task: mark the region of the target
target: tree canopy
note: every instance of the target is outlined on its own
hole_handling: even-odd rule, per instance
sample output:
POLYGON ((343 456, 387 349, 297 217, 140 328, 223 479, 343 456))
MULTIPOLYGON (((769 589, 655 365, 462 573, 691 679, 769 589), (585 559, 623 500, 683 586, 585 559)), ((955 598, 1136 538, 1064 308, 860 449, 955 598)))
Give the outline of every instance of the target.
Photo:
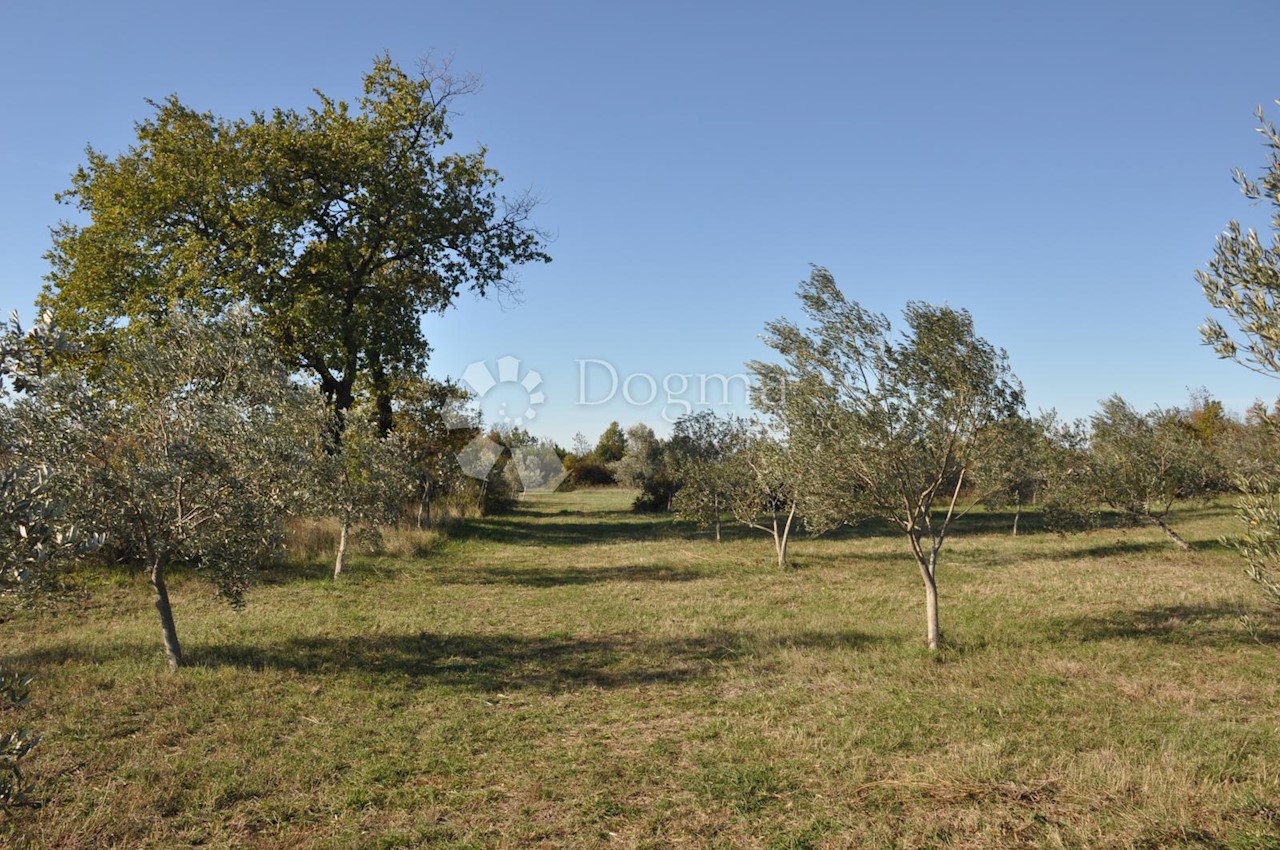
POLYGON ((815 529, 871 517, 887 519, 904 531, 926 587, 927 643, 935 649, 939 642, 936 573, 938 557, 951 523, 984 494, 975 463, 1005 431, 991 426, 1018 414, 1023 408, 1022 388, 1009 366, 1006 354, 977 335, 969 312, 911 301, 904 310, 905 329, 899 338, 892 335, 889 320, 846 298, 827 269, 816 267, 798 292, 809 327, 784 319, 766 324, 766 343, 782 356, 784 363, 749 363, 759 388, 752 399, 784 435, 795 462, 816 474, 812 509, 805 511, 806 525, 815 529), (933 515, 935 500, 946 506, 942 516, 933 515))
POLYGON ((235 119, 197 111, 174 96, 152 103, 154 115, 136 126, 137 143, 115 158, 91 149, 61 198, 89 220, 57 226, 49 256, 52 266, 42 300, 66 329, 91 336, 109 333, 126 320, 159 319, 175 308, 216 314, 237 303, 248 303, 285 362, 316 377, 333 410, 346 411, 362 391, 373 397, 383 431, 391 427, 396 375, 420 370, 430 350, 419 323, 422 314, 447 310, 464 289, 481 294, 511 286, 513 269, 523 263, 549 260, 543 234, 528 220, 535 201, 528 194, 510 199, 499 194, 500 174, 486 163, 486 150, 450 151, 449 107, 456 98, 474 91, 475 83, 425 65, 417 75, 407 73, 385 56, 376 61, 354 106, 318 92, 319 104, 303 111, 283 108, 235 119))

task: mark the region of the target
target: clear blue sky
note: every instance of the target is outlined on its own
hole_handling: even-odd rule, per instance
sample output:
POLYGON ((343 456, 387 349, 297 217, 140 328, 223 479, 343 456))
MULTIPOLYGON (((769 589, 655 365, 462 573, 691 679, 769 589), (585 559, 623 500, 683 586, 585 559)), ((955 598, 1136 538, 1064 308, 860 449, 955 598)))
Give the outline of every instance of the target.
MULTIPOLYGON (((1193 278, 1228 218, 1258 219, 1229 180, 1233 165, 1256 171, 1264 157, 1251 112, 1280 96, 1280 69, 1268 39, 1280 23, 1276 0, 1236 2, 908 3, 388 3, 258 2, 0 4, 0 218, 0 305, 28 313, 44 272, 49 226, 68 212, 52 202, 89 145, 109 153, 125 149, 149 99, 175 92, 190 105, 228 115, 314 103, 312 88, 352 97, 374 56, 384 51, 406 66, 427 55, 453 56, 455 68, 483 76, 484 90, 462 103, 453 124, 459 145, 485 144, 512 191, 532 188, 543 200, 536 220, 555 235, 552 265, 526 270, 519 306, 464 298, 447 316, 427 320, 434 374, 459 376, 471 362, 513 356, 542 374, 545 399, 533 429, 567 442, 578 429, 594 438, 611 418, 661 425, 662 407, 579 406, 579 359, 609 360, 620 374, 737 373, 745 360, 767 354, 758 338, 765 320, 797 313, 793 290, 812 262, 828 266, 849 295, 894 317, 908 298, 970 308, 983 335, 1007 349, 1032 405, 1082 417, 1114 391, 1141 406, 1178 404, 1202 384, 1237 411, 1256 397, 1275 398, 1280 384, 1216 359, 1197 339, 1206 304, 1193 278)), ((602 367, 593 366, 588 401, 610 389, 602 367)))

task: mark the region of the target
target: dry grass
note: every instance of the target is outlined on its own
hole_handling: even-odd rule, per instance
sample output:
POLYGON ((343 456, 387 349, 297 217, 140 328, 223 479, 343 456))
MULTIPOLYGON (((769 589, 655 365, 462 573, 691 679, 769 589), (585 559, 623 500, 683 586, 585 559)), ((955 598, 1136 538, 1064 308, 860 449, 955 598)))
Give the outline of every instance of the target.
POLYGON ((628 515, 625 491, 581 491, 529 500, 512 517, 471 520, 445 540, 408 535, 362 556, 336 584, 305 564, 280 567, 237 613, 223 605, 195 578, 176 581, 175 608, 193 667, 166 676, 143 584, 130 579, 101 587, 86 608, 56 616, 27 614, 0 625, 4 655, 38 675, 29 721, 47 735, 31 767, 46 805, 26 814, 15 838, 50 847, 855 847, 1280 848, 1279 616, 1263 605, 1233 556, 1213 541, 1231 527, 1226 507, 1183 512, 1181 530, 1201 548, 1183 555, 1147 529, 1108 529, 1082 538, 1005 534, 1002 515, 975 515, 945 551, 940 577, 947 648, 935 657, 923 650, 922 592, 901 540, 873 528, 795 545, 796 569, 778 573, 766 538, 735 532, 722 544, 668 519, 628 515))

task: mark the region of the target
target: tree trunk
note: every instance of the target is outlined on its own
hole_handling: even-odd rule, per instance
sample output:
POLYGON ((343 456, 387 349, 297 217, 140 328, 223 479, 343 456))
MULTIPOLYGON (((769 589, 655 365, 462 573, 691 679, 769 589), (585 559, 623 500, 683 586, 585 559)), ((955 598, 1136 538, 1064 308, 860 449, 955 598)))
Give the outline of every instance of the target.
POLYGON ((416 528, 421 531, 424 527, 424 514, 425 516, 425 528, 431 528, 431 512, 432 486, 429 484, 424 484, 421 489, 421 494, 417 510, 416 523, 416 528))
POLYGON ((1014 537, 1018 535, 1018 528, 1021 511, 1021 498, 1020 494, 1015 494, 1015 514, 1012 533, 1014 537))
POLYGON ((394 429, 394 418, 392 398, 390 392, 386 390, 379 390, 376 395, 375 402, 379 435, 384 438, 394 429))
POLYGON ((163 564, 158 560, 153 560, 150 571, 150 581, 154 590, 156 608, 160 619, 163 642, 169 669, 173 671, 178 669, 183 663, 181 650, 177 634, 166 583, 163 564))
POLYGON ((348 536, 349 522, 343 521, 341 527, 334 569, 334 578, 336 579, 341 573, 345 565, 345 558, 348 542, 348 536))
POLYGON ((718 494, 713 497, 714 520, 715 528, 715 538, 717 543, 721 543, 721 520, 718 494))
POLYGON ((924 580, 926 596, 926 612, 927 644, 929 651, 936 651, 940 644, 940 630, 938 608, 938 597, 936 579, 927 568, 922 567, 925 576, 924 580))
POLYGON ((1185 551, 1190 551, 1193 547, 1188 543, 1159 517, 1150 517, 1166 535, 1181 549, 1185 551))
POLYGON ((778 564, 780 568, 786 568, 787 564, 787 553, 789 541, 789 533, 791 529, 796 510, 794 502, 790 507, 780 538, 777 537, 776 528, 776 518, 775 521, 775 538, 778 545, 778 564))

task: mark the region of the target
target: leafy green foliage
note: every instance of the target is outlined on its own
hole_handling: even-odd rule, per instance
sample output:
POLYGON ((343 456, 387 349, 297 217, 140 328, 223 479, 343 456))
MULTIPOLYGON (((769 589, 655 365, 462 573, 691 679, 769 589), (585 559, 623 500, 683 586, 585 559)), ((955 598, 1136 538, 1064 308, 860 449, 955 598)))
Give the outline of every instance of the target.
POLYGON ((1216 463, 1210 452, 1184 424, 1176 412, 1157 409, 1140 414, 1116 394, 1104 401, 1099 412, 1092 419, 1086 485, 1096 499, 1135 519, 1155 523, 1177 544, 1185 548, 1186 544, 1168 525, 1165 519, 1176 500, 1200 498, 1211 492, 1216 476, 1216 463))
POLYGON ((256 566, 277 546, 284 514, 302 504, 306 464, 321 438, 325 416, 317 394, 292 382, 259 338, 252 316, 237 309, 212 322, 178 314, 115 340, 110 355, 91 378, 68 367, 51 376, 10 410, 17 455, 59 470, 56 480, 69 512, 83 526, 108 535, 110 549, 117 558, 145 566, 155 590, 171 667, 182 663, 164 581, 167 567, 185 563, 208 573, 231 602, 239 603, 256 566))
POLYGON ((334 566, 335 578, 343 571, 350 533, 356 525, 367 537, 376 538, 380 528, 398 521, 403 506, 414 496, 416 484, 410 452, 403 437, 395 431, 385 435, 380 433, 373 411, 364 406, 347 411, 342 441, 339 445, 322 447, 314 455, 310 467, 314 476, 311 502, 314 510, 336 518, 341 528, 334 566))
MULTIPOLYGON (((1273 375, 1280 373, 1280 132, 1259 105, 1257 112, 1258 130, 1267 153, 1267 167, 1257 178, 1236 169, 1233 176, 1245 197, 1256 204, 1264 201, 1271 206, 1271 239, 1265 239, 1252 228, 1245 229, 1233 219, 1218 239, 1212 261, 1195 275, 1210 305, 1223 311, 1241 334, 1235 337, 1217 319, 1209 318, 1201 329, 1203 340, 1221 356, 1233 359, 1256 371, 1273 375)), ((1239 516, 1247 531, 1235 544, 1248 563, 1247 572, 1274 601, 1280 602, 1280 582, 1274 574, 1280 529, 1280 517, 1276 510, 1276 495, 1280 487, 1280 471, 1271 463, 1260 464, 1246 457, 1246 464, 1237 464, 1238 484, 1244 493, 1239 506, 1239 516)), ((1258 439, 1265 451, 1252 454, 1268 459, 1274 456, 1276 432, 1261 415, 1263 428, 1246 432, 1258 439)))
POLYGON ((1280 605, 1280 578, 1277 571, 1280 566, 1280 489, 1274 480, 1263 480, 1252 483, 1238 503, 1238 515, 1245 528, 1244 533, 1232 541, 1237 549, 1247 562, 1246 573, 1276 605, 1280 605))
POLYGON ((458 417, 470 399, 470 393, 453 381, 436 381, 421 375, 407 382, 400 394, 402 399, 395 412, 395 430, 414 481, 416 502, 415 521, 417 528, 430 527, 432 523, 431 508, 433 500, 459 487, 464 478, 455 458, 474 434, 474 429, 456 426, 458 417))
POLYGON ((627 436, 618 422, 614 421, 609 424, 601 435, 594 450, 595 457, 603 464, 615 463, 623 458, 628 446, 627 436))
MULTIPOLYGON (((30 804, 30 796, 34 789, 25 779, 21 763, 39 742, 39 738, 25 728, 0 735, 0 813, 10 817, 17 809, 30 804)), ((0 717, 25 707, 29 701, 29 686, 32 677, 17 675, 0 664, 0 717)))
POLYGON ((750 363, 759 389, 752 398, 785 437, 799 464, 815 473, 813 508, 804 514, 815 529, 875 516, 890 521, 903 530, 925 583, 930 647, 937 646, 936 599, 936 562, 952 521, 979 500, 989 483, 977 479, 978 461, 1004 433, 995 424, 1018 414, 1023 406, 1022 388, 1008 367, 1007 356, 975 333, 971 316, 965 311, 910 301, 904 311, 906 328, 899 340, 891 336, 889 320, 845 298, 828 271, 817 266, 798 293, 810 326, 804 329, 786 318, 767 324, 766 342, 783 358, 784 364, 750 363), (935 519, 932 508, 938 499, 948 506, 942 519, 935 519), (967 484, 968 501, 960 504, 967 484))
POLYGON ((618 484, 639 489, 640 493, 635 500, 634 509, 638 511, 668 511, 681 484, 668 452, 666 442, 657 437, 652 428, 641 423, 627 429, 625 440, 625 452, 620 460, 613 465, 613 472, 618 484))
POLYGON ((1235 337, 1216 318, 1208 318, 1201 330, 1203 339, 1222 357, 1234 359, 1252 369, 1266 373, 1280 373, 1280 267, 1280 133, 1259 106, 1257 116, 1268 159, 1267 168, 1255 179, 1236 168, 1234 178, 1244 196, 1252 202, 1267 202, 1271 207, 1271 229, 1276 232, 1266 240, 1252 228, 1244 229, 1237 220, 1229 222, 1226 231, 1219 236, 1213 258, 1205 269, 1196 272, 1196 277, 1210 305, 1223 311, 1240 332, 1235 337))
POLYGON ((721 513, 727 506, 727 493, 733 485, 728 459, 745 437, 746 424, 733 417, 720 418, 708 410, 682 416, 674 425, 668 448, 670 465, 683 484, 675 497, 673 507, 677 513, 704 528, 714 526, 719 537, 721 513))
POLYGON ((500 175, 485 162, 485 151, 450 152, 449 106, 475 86, 429 66, 412 76, 383 56, 365 77, 363 94, 354 105, 320 94, 318 105, 302 112, 280 109, 235 120, 197 111, 172 97, 154 105, 155 115, 137 125, 137 143, 115 158, 92 150, 62 197, 90 222, 58 226, 49 256, 52 268, 43 301, 70 330, 95 335, 111 334, 121 317, 152 320, 177 307, 213 315, 247 301, 282 360, 313 375, 331 404, 340 412, 354 404, 358 384, 370 388, 384 432, 391 426, 396 376, 418 372, 429 351, 419 320, 424 313, 445 311, 464 288, 480 294, 510 286, 514 266, 548 259, 541 234, 528 223, 534 200, 499 196, 500 175))

